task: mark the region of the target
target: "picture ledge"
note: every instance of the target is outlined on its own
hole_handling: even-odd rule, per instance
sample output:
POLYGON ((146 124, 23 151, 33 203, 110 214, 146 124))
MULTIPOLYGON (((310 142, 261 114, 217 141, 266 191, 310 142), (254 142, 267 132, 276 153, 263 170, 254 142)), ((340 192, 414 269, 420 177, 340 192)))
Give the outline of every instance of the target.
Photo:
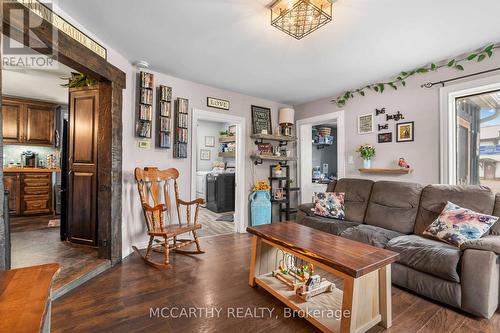
POLYGON ((358 170, 362 173, 374 173, 393 174, 411 174, 414 170, 410 168, 361 168, 358 170))

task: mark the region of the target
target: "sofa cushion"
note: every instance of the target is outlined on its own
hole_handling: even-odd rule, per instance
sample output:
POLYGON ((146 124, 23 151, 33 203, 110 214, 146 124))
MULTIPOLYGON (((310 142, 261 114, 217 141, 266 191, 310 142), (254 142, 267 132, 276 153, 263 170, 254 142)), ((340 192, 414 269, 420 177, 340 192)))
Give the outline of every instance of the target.
POLYGON ((306 204, 301 204, 298 206, 298 210, 303 212, 307 215, 310 216, 314 216, 314 214, 312 210, 314 208, 315 204, 313 203, 304 203, 306 204))
POLYGON ((428 185, 423 189, 415 225, 414 233, 418 235, 422 235, 424 231, 430 224, 436 220, 443 210, 449 200, 450 201, 462 207, 470 209, 483 214, 492 214, 495 198, 495 196, 489 188, 475 185, 462 186, 450 185, 428 185))
MULTIPOLYGON (((495 197, 495 201, 494 208, 492 215, 495 216, 500 217, 500 193, 497 193, 495 197)), ((498 221, 491 227, 490 232, 490 234, 495 235, 500 235, 500 222, 498 221)))
POLYGON ((460 278, 457 270, 461 254, 460 248, 441 242, 425 238, 415 235, 406 235, 391 239, 387 244, 387 249, 400 253, 398 262, 412 268, 441 278, 449 281, 460 282, 460 278))
POLYGON ((364 222, 367 224, 372 225, 406 234, 413 233, 417 213, 421 194, 423 187, 417 183, 386 181, 379 181, 374 184, 372 190, 364 222))
POLYGON ((298 223, 315 229, 330 233, 335 235, 339 235, 346 229, 359 225, 359 223, 348 221, 321 217, 317 216, 309 217, 311 216, 306 216, 302 221, 298 221, 298 223))
POLYGON ((363 223, 373 184, 373 181, 365 179, 358 179, 344 178, 337 181, 335 188, 335 192, 341 192, 345 193, 345 219, 354 222, 363 223))
POLYGON ((344 220, 345 218, 344 205, 344 201, 345 193, 335 192, 316 192, 314 198, 314 208, 312 209, 315 215, 319 216, 344 220))
POLYGON ((361 224, 355 227, 349 228, 345 230, 341 233, 341 236, 352 240, 369 244, 378 247, 385 248, 390 239, 404 235, 398 232, 374 226, 361 224))

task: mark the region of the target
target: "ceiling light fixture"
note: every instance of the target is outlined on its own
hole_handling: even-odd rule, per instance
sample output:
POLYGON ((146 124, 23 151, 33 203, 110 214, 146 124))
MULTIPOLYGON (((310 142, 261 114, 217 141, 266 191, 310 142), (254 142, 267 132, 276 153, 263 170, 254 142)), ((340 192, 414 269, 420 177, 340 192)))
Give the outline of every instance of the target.
POLYGON ((299 40, 332 20, 332 0, 277 0, 270 6, 271 10, 271 25, 295 38, 299 40))

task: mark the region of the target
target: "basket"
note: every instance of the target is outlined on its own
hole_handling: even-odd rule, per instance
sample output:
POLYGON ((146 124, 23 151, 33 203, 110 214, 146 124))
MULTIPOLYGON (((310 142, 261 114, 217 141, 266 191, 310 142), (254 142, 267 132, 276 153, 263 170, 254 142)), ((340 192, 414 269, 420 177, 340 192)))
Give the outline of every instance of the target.
POLYGON ((325 137, 330 136, 331 132, 331 128, 327 127, 322 127, 318 129, 318 131, 320 135, 321 136, 325 137))

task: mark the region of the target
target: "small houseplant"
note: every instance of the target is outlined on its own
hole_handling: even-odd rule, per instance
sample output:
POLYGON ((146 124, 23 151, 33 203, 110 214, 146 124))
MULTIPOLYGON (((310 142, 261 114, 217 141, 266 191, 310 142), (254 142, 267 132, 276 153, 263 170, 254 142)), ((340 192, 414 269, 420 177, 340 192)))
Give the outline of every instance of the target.
POLYGON ((367 169, 372 167, 371 166, 371 162, 372 158, 376 155, 376 151, 374 146, 370 144, 366 144, 359 146, 356 152, 358 152, 363 160, 363 168, 367 169))

